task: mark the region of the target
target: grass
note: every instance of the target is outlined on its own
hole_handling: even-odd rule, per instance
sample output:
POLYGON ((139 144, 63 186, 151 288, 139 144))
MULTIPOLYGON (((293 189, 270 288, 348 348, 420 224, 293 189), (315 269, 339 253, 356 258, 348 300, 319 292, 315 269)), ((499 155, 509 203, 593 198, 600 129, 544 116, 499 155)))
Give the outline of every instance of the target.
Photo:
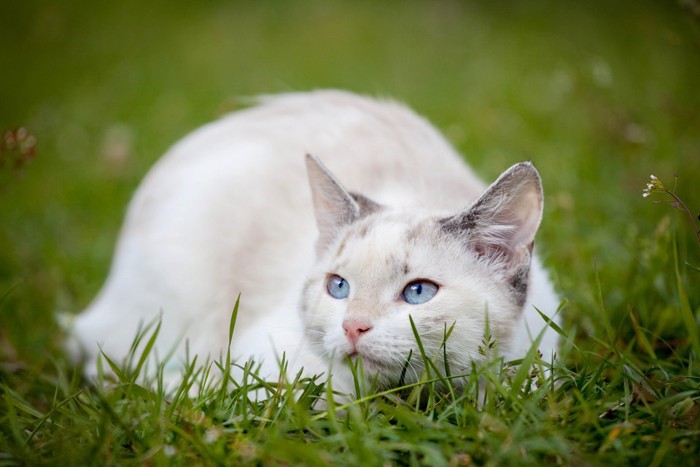
MULTIPOLYGON (((0 158, 0 464, 298 464, 604 464, 694 465, 700 455, 700 384, 698 327, 700 247, 686 217, 672 207, 654 204, 642 192, 652 173, 669 186, 678 173, 676 193, 697 218, 700 169, 700 25, 697 2, 489 2, 255 2, 116 1, 107 4, 37 1, 4 4, 0 22, 0 131, 24 126, 36 140, 23 150, 3 150, 3 158, 30 154, 18 168, 0 158), (565 302, 561 365, 549 373, 537 372, 537 357, 513 373, 505 361, 475 367, 464 392, 445 390, 445 383, 427 378, 417 387, 379 395, 359 384, 358 402, 313 409, 312 402, 333 389, 312 380, 292 380, 287 384, 257 381, 252 365, 245 381, 190 397, 186 385, 173 392, 145 389, 130 372, 108 387, 90 387, 64 357, 56 312, 78 312, 94 297, 105 277, 124 209, 139 180, 167 147, 190 130, 237 107, 242 96, 319 87, 335 87, 402 99, 434 122, 487 180, 512 163, 532 158, 544 178, 546 214, 537 242, 565 302), (251 399, 249 390, 258 388, 271 396, 264 402, 251 399)), ((195 360, 188 385, 206 376, 195 360)))

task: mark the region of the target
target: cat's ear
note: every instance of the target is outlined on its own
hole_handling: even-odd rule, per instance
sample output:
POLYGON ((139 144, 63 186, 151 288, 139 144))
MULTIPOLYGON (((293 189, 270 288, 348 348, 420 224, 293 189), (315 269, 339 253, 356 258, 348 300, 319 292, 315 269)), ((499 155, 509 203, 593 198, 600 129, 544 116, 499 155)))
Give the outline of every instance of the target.
POLYGON ((319 235, 317 250, 322 251, 331 243, 342 229, 365 216, 380 209, 380 205, 366 197, 347 191, 336 178, 315 156, 307 154, 306 163, 319 235))
POLYGON ((527 273, 536 232, 542 219, 543 203, 543 194, 540 176, 534 166, 529 161, 512 166, 501 175, 470 208, 454 216, 441 221, 443 229, 464 239, 469 247, 504 269, 510 277, 527 273))

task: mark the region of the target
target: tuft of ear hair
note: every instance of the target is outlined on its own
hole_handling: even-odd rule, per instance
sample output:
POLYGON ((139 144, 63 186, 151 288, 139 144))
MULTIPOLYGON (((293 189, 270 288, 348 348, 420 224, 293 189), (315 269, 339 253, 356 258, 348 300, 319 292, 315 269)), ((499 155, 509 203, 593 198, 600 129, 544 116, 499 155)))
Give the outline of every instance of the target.
POLYGON ((508 278, 526 273, 529 266, 535 235, 542 219, 543 205, 543 191, 539 173, 529 161, 511 166, 487 189, 481 197, 468 208, 456 215, 439 221, 443 230, 462 239, 470 249, 503 269, 508 278))
POLYGON ((306 159, 306 164, 316 219, 319 232, 316 248, 319 253, 325 250, 335 239, 342 229, 368 215, 379 210, 381 206, 368 198, 361 195, 349 192, 317 157, 307 154, 306 159))

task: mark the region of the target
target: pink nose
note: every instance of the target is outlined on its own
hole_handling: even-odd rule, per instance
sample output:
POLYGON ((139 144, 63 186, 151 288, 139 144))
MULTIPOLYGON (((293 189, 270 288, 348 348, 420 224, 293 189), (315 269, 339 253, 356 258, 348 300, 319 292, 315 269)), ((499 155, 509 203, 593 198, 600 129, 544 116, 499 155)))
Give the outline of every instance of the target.
POLYGON ((360 320, 346 320, 343 324, 343 328, 347 337, 353 344, 356 343, 360 336, 365 333, 372 329, 372 325, 366 321, 360 320))

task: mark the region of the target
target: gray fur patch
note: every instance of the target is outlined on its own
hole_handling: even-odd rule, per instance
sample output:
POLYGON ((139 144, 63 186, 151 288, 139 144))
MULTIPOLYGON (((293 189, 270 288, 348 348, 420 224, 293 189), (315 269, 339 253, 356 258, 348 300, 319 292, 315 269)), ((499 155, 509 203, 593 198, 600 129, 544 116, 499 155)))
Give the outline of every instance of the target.
POLYGON ((463 236, 466 233, 473 230, 477 227, 479 218, 478 213, 471 209, 469 212, 448 218, 440 219, 438 223, 444 232, 457 237, 463 236))
POLYGON ((426 231, 426 227, 425 223, 418 223, 418 224, 411 226, 406 233, 406 242, 411 243, 417 239, 425 235, 426 231))
POLYGON ((515 273, 510 279, 509 284, 513 289, 514 295, 519 306, 523 306, 526 300, 528 291, 530 263, 528 262, 519 267, 515 273))

